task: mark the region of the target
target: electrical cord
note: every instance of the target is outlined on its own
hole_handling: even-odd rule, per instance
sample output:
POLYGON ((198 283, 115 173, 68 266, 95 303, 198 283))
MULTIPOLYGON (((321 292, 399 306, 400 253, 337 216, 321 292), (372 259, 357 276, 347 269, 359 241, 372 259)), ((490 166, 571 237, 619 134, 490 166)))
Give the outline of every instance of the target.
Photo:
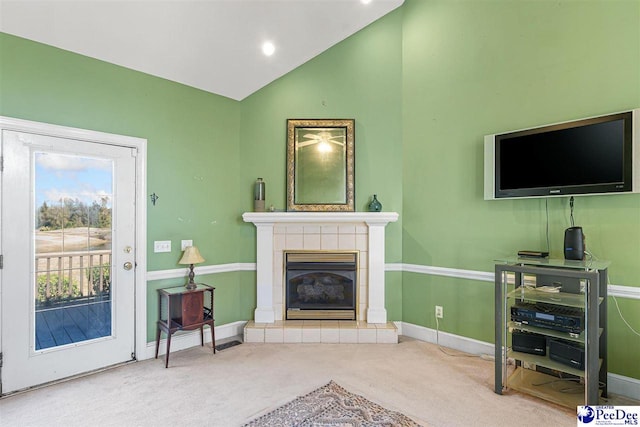
POLYGON ((590 269, 592 266, 594 261, 598 260, 597 259, 592 253, 585 249, 584 252, 586 257, 584 258, 588 257, 589 258, 585 259, 586 265, 586 267, 590 269))
POLYGON ((622 320, 626 325, 635 335, 640 336, 640 333, 635 330, 627 321, 622 314, 617 300, 615 296, 611 296, 616 306, 619 315, 622 320))
POLYGON ((551 384, 559 382, 575 382, 579 383, 579 379, 575 378, 565 378, 561 377, 555 379, 538 383, 533 383, 530 385, 535 386, 542 386, 551 384))
POLYGON ((584 385, 579 383, 579 380, 574 378, 559 378, 552 380, 548 381, 539 383, 532 383, 531 386, 540 386, 551 385, 551 388, 558 392, 563 393, 584 393, 584 385), (572 383, 570 387, 566 387, 560 388, 557 387, 558 384, 566 384, 567 382, 572 383))
POLYGON ((549 228, 549 215, 548 202, 548 198, 545 198, 545 202, 546 220, 546 239, 547 247, 546 249, 549 254, 550 252, 550 247, 549 228))
MULTIPOLYGON (((639 336, 640 335, 628 322, 623 315, 619 307, 616 297, 612 295, 612 298, 616 306, 619 315, 622 320, 629 329, 635 334, 639 336)), ((574 225, 574 198, 575 197, 571 196, 569 201, 570 207, 570 221, 572 228, 574 225)), ((593 262, 599 259, 592 253, 586 250, 584 252, 588 257, 588 267, 590 268, 593 262)), ((610 285, 609 281, 606 286, 610 285)))
POLYGON ((445 348, 440 345, 439 340, 439 322, 438 317, 434 315, 436 322, 436 343, 441 352, 449 356, 454 357, 476 357, 480 358, 484 360, 494 360, 493 356, 485 354, 478 355, 462 353, 456 353, 458 354, 451 353, 445 350, 445 348))
POLYGON ((571 196, 569 201, 570 207, 570 219, 571 227, 574 227, 574 198, 575 197, 571 196))
MULTIPOLYGON (((567 389, 557 390, 565 393, 565 390, 571 391, 577 388, 581 391, 585 390, 584 389, 584 385, 581 383, 579 378, 565 378, 561 376, 558 378, 538 383, 532 383, 531 386, 540 386, 551 385, 559 383, 564 382, 572 382, 576 384, 576 387, 574 387, 567 389)), ((605 388, 605 383, 601 381, 598 382, 599 388, 605 388)))
MULTIPOLYGON (((611 297, 613 300, 616 306, 616 308, 621 319, 625 324, 635 335, 640 336, 640 333, 637 331, 631 326, 623 315, 620 308, 617 300, 615 296, 611 294, 611 297)), ((590 261, 594 260, 598 260, 598 258, 593 254, 589 252, 585 251, 590 257, 590 261)), ((609 280, 609 277, 607 275, 607 287, 611 284, 609 280)))

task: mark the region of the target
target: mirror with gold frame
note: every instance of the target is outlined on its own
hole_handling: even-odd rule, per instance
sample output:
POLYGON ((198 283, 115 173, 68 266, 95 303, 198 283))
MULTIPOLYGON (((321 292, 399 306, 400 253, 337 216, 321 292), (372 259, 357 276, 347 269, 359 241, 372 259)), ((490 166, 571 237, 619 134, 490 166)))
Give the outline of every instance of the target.
POLYGON ((354 211, 354 162, 354 130, 355 124, 353 119, 288 119, 287 124, 287 211, 354 211))

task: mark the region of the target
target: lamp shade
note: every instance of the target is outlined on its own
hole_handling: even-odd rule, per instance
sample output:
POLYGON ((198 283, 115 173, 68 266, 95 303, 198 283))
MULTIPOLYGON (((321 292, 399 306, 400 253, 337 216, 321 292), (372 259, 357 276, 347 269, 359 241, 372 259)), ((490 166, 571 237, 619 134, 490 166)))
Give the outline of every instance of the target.
POLYGON ((180 259, 179 264, 195 264, 200 263, 205 261, 203 257, 201 256, 197 247, 195 246, 190 246, 185 248, 182 258, 180 259))

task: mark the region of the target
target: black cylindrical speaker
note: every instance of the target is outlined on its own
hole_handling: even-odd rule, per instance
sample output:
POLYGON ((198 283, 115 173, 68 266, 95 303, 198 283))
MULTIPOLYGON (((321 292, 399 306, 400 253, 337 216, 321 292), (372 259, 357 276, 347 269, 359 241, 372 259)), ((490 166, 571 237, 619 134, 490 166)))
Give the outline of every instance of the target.
POLYGON ((576 226, 574 227, 566 228, 564 239, 564 253, 565 259, 570 260, 583 260, 585 256, 585 249, 584 236, 583 232, 582 227, 576 226))

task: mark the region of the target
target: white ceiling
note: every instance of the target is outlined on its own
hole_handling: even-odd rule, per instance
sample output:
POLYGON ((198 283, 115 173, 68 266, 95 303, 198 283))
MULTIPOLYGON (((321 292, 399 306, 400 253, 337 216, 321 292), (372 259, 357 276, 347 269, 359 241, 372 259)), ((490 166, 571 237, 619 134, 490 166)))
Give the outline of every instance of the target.
POLYGON ((0 31, 50 45, 164 78, 237 100, 241 100, 400 6, 405 0, 373 0, 367 5, 358 0, 168 0, 0 0, 0 31), (276 52, 270 58, 262 55, 261 46, 268 39, 276 45, 276 52))

